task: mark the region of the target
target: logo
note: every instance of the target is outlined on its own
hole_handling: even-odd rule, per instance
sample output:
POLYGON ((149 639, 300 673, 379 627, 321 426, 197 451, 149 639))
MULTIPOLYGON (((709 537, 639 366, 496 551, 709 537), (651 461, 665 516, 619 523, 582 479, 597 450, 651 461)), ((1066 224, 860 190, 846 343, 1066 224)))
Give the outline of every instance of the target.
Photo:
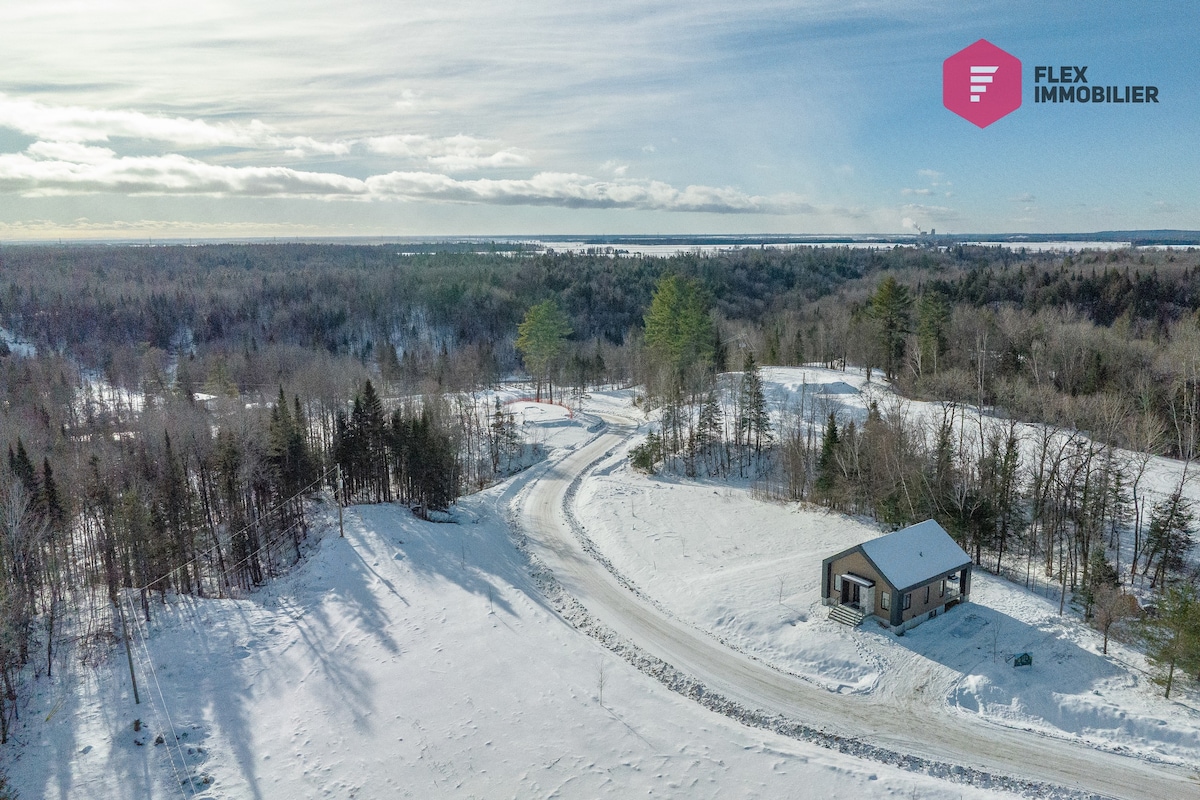
POLYGON ((943 101, 946 108, 981 128, 986 127, 1020 107, 1022 91, 1021 63, 1019 59, 985 40, 981 39, 946 59, 943 64, 943 101))

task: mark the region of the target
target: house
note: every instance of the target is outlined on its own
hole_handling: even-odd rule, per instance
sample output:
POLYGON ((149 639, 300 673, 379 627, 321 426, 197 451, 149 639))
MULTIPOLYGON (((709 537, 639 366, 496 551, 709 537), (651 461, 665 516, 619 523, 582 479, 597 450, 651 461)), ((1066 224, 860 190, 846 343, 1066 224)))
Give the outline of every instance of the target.
POLYGON ((969 598, 972 563, 966 552, 934 520, 929 520, 863 543, 825 559, 822 563, 822 597, 824 605, 831 606, 830 618, 853 625, 872 615, 900 636, 906 630, 969 598))

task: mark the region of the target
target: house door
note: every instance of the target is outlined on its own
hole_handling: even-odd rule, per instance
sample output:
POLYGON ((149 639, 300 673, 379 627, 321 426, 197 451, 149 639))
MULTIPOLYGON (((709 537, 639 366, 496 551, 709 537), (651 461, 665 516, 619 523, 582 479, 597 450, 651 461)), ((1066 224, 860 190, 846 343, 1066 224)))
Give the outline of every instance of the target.
POLYGON ((842 587, 841 603, 846 605, 859 606, 861 597, 861 588, 859 584, 847 580, 843 580, 842 587))

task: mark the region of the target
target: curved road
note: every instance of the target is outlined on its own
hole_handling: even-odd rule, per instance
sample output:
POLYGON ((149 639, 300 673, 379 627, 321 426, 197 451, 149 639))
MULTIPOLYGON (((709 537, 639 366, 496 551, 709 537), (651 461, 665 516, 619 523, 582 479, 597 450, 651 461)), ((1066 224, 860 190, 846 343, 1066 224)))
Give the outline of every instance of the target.
POLYGON ((779 713, 810 726, 905 753, 1002 775, 1039 781, 1107 797, 1137 800, 1200 797, 1200 773, 1098 750, 1063 740, 971 720, 944 712, 939 704, 915 700, 900 705, 866 697, 837 695, 811 685, 729 649, 688 624, 672 619, 621 587, 607 570, 583 550, 563 514, 570 482, 585 471, 594 460, 621 444, 635 430, 626 420, 605 415, 608 428, 596 438, 547 466, 512 500, 532 550, 569 593, 597 619, 634 644, 748 708, 779 713))

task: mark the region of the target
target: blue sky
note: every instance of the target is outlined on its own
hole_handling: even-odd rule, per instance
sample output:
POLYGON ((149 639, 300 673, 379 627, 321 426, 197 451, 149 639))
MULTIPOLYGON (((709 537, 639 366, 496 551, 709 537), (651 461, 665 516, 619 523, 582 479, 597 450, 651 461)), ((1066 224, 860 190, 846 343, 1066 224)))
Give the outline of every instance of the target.
POLYGON ((0 239, 586 233, 899 233, 936 227, 940 232, 1074 232, 1134 228, 1200 228, 1200 99, 1200 62, 1194 40, 1200 13, 1192 3, 868 2, 815 0, 665 3, 448 2, 208 0, 188 6, 144 0, 50 0, 0 7, 0 239), (982 37, 1022 59, 1025 88, 1023 108, 982 130, 942 107, 941 61, 982 37), (1159 86, 1158 105, 1034 105, 1033 68, 1037 65, 1086 65, 1092 83, 1159 86))

